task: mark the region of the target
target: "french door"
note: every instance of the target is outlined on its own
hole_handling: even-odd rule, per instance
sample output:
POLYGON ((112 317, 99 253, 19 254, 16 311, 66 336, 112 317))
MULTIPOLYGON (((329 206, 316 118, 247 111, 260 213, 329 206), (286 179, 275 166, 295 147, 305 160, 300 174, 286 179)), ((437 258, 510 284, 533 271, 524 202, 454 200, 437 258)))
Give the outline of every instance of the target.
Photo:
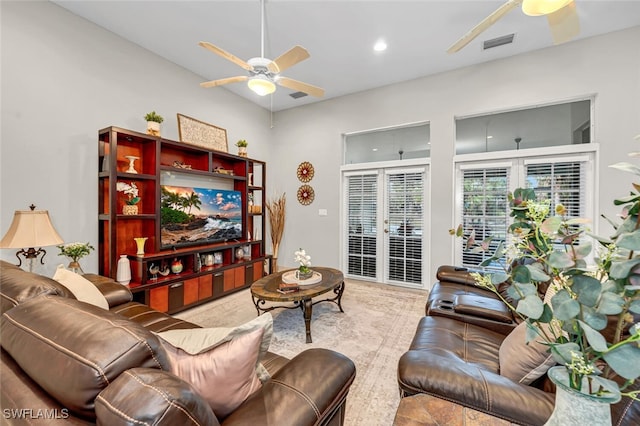
POLYGON ((422 287, 425 275, 425 234, 424 230, 426 201, 425 192, 427 172, 426 166, 416 167, 393 167, 343 172, 345 236, 343 246, 343 269, 349 277, 371 280, 384 283, 422 287))

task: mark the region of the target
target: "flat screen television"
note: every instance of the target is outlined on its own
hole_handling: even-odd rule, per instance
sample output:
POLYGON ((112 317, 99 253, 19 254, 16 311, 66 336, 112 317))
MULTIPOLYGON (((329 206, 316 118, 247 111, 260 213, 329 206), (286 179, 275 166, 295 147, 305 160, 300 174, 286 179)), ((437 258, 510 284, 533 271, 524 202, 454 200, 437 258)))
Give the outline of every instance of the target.
POLYGON ((242 199, 239 191, 206 188, 178 186, 161 185, 161 248, 166 248, 205 244, 238 239, 242 238, 242 199))

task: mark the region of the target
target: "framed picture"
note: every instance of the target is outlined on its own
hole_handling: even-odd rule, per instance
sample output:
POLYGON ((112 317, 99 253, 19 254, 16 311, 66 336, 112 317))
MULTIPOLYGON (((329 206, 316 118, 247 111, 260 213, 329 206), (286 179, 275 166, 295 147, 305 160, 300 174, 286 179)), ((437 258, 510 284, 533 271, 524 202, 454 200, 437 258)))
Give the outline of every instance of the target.
POLYGON ((179 113, 177 114, 179 138, 181 142, 199 146, 217 151, 228 152, 227 133, 225 129, 204 122, 179 113))

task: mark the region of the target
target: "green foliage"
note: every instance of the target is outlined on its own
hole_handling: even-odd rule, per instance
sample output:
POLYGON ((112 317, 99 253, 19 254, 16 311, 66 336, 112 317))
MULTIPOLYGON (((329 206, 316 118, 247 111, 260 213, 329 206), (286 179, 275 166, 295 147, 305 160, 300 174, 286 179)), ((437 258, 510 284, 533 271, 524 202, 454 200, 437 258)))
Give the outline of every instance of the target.
MULTIPOLYGON (((507 256, 505 271, 474 276, 479 285, 497 293, 529 326, 527 341, 535 339, 549 346, 553 358, 568 369, 571 386, 579 390, 584 377, 592 384, 593 393, 620 392, 621 388, 614 382, 608 380, 612 371, 627 380, 626 386, 640 377, 640 325, 630 313, 640 313, 640 184, 634 183, 629 196, 615 199, 614 204, 622 207, 622 223, 607 219, 614 227, 614 234, 609 237, 593 237, 596 245, 592 265, 586 263, 594 249, 583 228, 585 220, 565 217, 566 211, 562 205, 556 206, 555 215, 549 212, 549 203, 536 201, 534 190, 518 188, 508 198, 514 223, 508 228, 513 240, 509 247, 499 247, 484 264, 489 264, 507 256), (509 304, 496 287, 505 282, 509 284, 507 295, 517 302, 515 307, 509 304), (555 294, 545 303, 541 286, 553 288, 555 294), (608 342, 601 332, 606 328, 614 335, 608 342), (606 362, 604 372, 598 368, 602 361, 606 362)), ((626 163, 620 163, 611 167, 640 176, 640 167, 626 163)), ((489 249, 474 241, 467 248, 484 251, 489 249)), ((459 227, 449 232, 459 237, 465 235, 459 227)), ((629 396, 637 398, 636 392, 629 392, 629 396)))
POLYGON ((190 217, 187 213, 168 207, 161 207, 161 224, 182 223, 186 223, 190 221, 190 217))
POLYGON ((239 140, 236 142, 236 146, 239 147, 246 147, 248 146, 248 142, 245 140, 239 140))
POLYGON ((86 243, 75 242, 57 246, 60 251, 59 256, 66 256, 70 258, 76 263, 80 258, 90 254, 91 250, 96 250, 88 242, 86 243))
POLYGON ((150 122, 148 121, 154 122, 161 123, 164 121, 163 117, 159 115, 154 111, 151 111, 153 112, 148 113, 144 116, 145 120, 145 121, 150 122))

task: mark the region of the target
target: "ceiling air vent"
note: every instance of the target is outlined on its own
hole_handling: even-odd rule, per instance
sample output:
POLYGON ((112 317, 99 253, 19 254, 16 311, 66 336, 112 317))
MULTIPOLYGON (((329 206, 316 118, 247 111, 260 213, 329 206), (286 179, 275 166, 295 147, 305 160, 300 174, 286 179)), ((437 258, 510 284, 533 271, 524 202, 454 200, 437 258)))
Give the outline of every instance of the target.
POLYGON ((306 93, 299 91, 297 92, 292 93, 288 96, 290 96, 295 99, 296 99, 307 96, 307 93, 306 93))
POLYGON ((512 43, 515 35, 514 33, 507 35, 488 40, 483 41, 483 50, 485 50, 512 43))

